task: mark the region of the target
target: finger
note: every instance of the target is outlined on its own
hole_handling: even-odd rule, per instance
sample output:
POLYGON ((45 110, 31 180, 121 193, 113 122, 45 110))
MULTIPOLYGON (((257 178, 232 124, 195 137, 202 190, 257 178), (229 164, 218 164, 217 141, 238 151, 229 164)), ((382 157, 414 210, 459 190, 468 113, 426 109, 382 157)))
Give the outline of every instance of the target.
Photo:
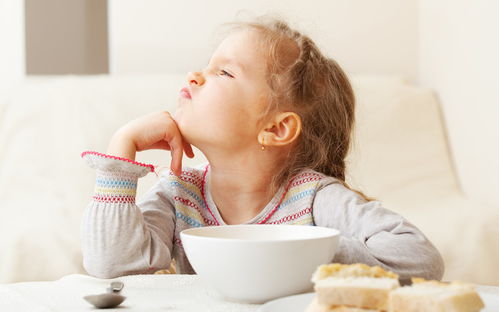
POLYGON ((176 133, 178 134, 172 136, 171 140, 168 142, 171 148, 171 153, 172 157, 171 164, 171 168, 174 174, 178 176, 181 176, 182 166, 183 148, 180 133, 176 133))
POLYGON ((171 165, 171 169, 175 175, 180 176, 182 171, 182 159, 183 153, 182 148, 172 148, 171 152, 172 156, 171 165))
POLYGON ((171 148, 167 141, 160 141, 153 144, 146 148, 146 150, 153 149, 170 150, 171 150, 171 148))
POLYGON ((192 146, 187 142, 184 139, 183 144, 184 151, 189 158, 193 158, 195 156, 193 152, 192 146))

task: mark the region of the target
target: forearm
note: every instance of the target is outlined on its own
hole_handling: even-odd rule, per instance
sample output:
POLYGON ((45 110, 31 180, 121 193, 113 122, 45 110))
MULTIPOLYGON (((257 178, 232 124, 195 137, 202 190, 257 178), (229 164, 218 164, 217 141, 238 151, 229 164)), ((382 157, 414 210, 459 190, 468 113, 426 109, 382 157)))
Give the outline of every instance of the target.
POLYGON ((380 236, 389 235, 392 237, 375 237, 365 240, 361 238, 341 236, 336 254, 332 262, 347 263, 364 263, 370 265, 378 265, 399 275, 401 279, 407 280, 412 277, 422 277, 428 279, 440 280, 443 276, 444 268, 441 256, 432 244, 424 238, 415 233, 409 234, 391 234, 385 233, 380 236))
MULTIPOLYGON (((101 278, 111 278, 123 275, 154 272, 157 268, 153 264, 147 262, 142 252, 150 245, 150 238, 147 234, 144 227, 141 223, 140 211, 131 204, 121 204, 117 205, 105 204, 98 204, 92 201, 87 208, 83 216, 81 230, 81 236, 83 259, 83 263, 84 267, 89 274, 101 278)), ((162 258, 157 263, 162 263, 164 264, 157 267, 167 267, 170 260, 168 253, 164 253, 162 258)))
POLYGON ((86 208, 83 217, 81 227, 81 237, 84 267, 89 274, 103 278, 109 278, 127 274, 149 273, 158 269, 168 267, 171 259, 171 237, 174 226, 171 216, 171 211, 157 208, 162 206, 154 193, 148 196, 152 198, 148 203, 145 208, 156 213, 148 217, 135 203, 135 198, 138 179, 153 170, 149 165, 137 163, 130 160, 117 160, 113 156, 91 152, 84 155, 87 162, 92 168, 96 169, 97 175, 93 199, 86 208))
POLYGON ((106 154, 133 160, 135 160, 137 149, 136 151, 136 146, 132 139, 122 130, 118 130, 113 136, 108 146, 106 154))
POLYGON ((341 231, 340 244, 333 261, 344 263, 354 263, 359 262, 371 265, 378 265, 399 274, 401 278, 406 279, 410 277, 421 277, 431 279, 441 279, 444 271, 444 266, 442 258, 439 252, 420 230, 399 215, 382 207, 379 201, 366 202, 351 191, 339 184, 331 184, 321 190, 316 197, 314 204, 314 220, 316 225, 335 228, 341 231))

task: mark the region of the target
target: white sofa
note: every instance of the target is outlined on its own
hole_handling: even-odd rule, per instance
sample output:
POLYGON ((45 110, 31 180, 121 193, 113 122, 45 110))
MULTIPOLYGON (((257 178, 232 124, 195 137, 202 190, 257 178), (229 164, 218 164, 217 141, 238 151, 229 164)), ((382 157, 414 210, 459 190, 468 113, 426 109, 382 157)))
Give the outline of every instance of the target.
MULTIPOLYGON (((94 76, 36 77, 27 79, 18 85, 5 101, 0 102, 0 282, 53 280, 70 273, 83 273, 79 239, 80 217, 93 192, 94 172, 85 166, 79 155, 84 150, 105 151, 112 133, 120 126, 130 120, 151 111, 175 109, 177 92, 184 83, 184 75, 165 75, 139 76, 94 76)), ((352 79, 358 102, 358 111, 354 145, 349 157, 348 183, 383 202, 385 207, 402 214, 424 231, 442 253, 446 264, 445 280, 456 279, 485 284, 499 285, 499 271, 495 269, 499 260, 499 220, 498 209, 463 197, 453 169, 451 153, 447 144, 444 124, 438 104, 430 90, 412 86, 397 77, 356 76, 352 79)), ((149 162, 167 168, 171 156, 166 151, 148 151, 138 155, 138 161, 149 162)), ((151 173, 139 183, 138 197, 156 181, 157 177, 151 173)), ((184 165, 193 165, 205 160, 198 150, 196 158, 184 161, 184 165)))

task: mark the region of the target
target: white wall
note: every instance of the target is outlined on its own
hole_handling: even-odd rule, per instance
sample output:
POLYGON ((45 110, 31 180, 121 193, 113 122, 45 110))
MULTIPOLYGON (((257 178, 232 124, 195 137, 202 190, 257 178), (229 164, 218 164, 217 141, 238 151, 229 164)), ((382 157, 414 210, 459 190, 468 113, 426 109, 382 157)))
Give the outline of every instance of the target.
POLYGON ((185 73, 205 66, 216 44, 218 25, 235 20, 238 12, 243 11, 242 16, 270 13, 277 13, 289 19, 293 25, 307 33, 348 71, 354 73, 369 73, 402 75, 410 80, 415 80, 417 76, 418 51, 417 46, 417 0, 379 0, 375 1, 363 0, 336 0, 332 1, 316 0, 292 0, 288 1, 276 0, 229 0, 207 1, 202 0, 182 1, 146 0, 142 1, 128 0, 109 0, 110 57, 111 73, 116 74, 143 72, 172 72, 185 73))
POLYGON ((430 0, 420 0, 419 14, 420 18, 419 28, 420 36, 420 83, 434 89, 440 99, 448 129, 450 143, 456 163, 456 169, 464 190, 468 195, 487 202, 499 204, 498 194, 499 188, 499 18, 499 2, 492 0, 462 1, 430 0))
POLYGON ((24 36, 24 0, 0 0, 0 102, 5 95, 7 91, 15 82, 23 77, 25 72, 24 36))

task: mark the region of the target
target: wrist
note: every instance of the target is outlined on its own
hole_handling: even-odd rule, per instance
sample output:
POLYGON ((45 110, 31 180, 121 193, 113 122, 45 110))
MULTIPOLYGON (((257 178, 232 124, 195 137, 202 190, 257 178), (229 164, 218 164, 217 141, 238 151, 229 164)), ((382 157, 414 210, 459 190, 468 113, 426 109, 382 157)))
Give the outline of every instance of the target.
POLYGON ((114 156, 128 159, 135 160, 136 152, 136 147, 133 138, 123 131, 119 129, 113 136, 108 146, 106 154, 114 156))

